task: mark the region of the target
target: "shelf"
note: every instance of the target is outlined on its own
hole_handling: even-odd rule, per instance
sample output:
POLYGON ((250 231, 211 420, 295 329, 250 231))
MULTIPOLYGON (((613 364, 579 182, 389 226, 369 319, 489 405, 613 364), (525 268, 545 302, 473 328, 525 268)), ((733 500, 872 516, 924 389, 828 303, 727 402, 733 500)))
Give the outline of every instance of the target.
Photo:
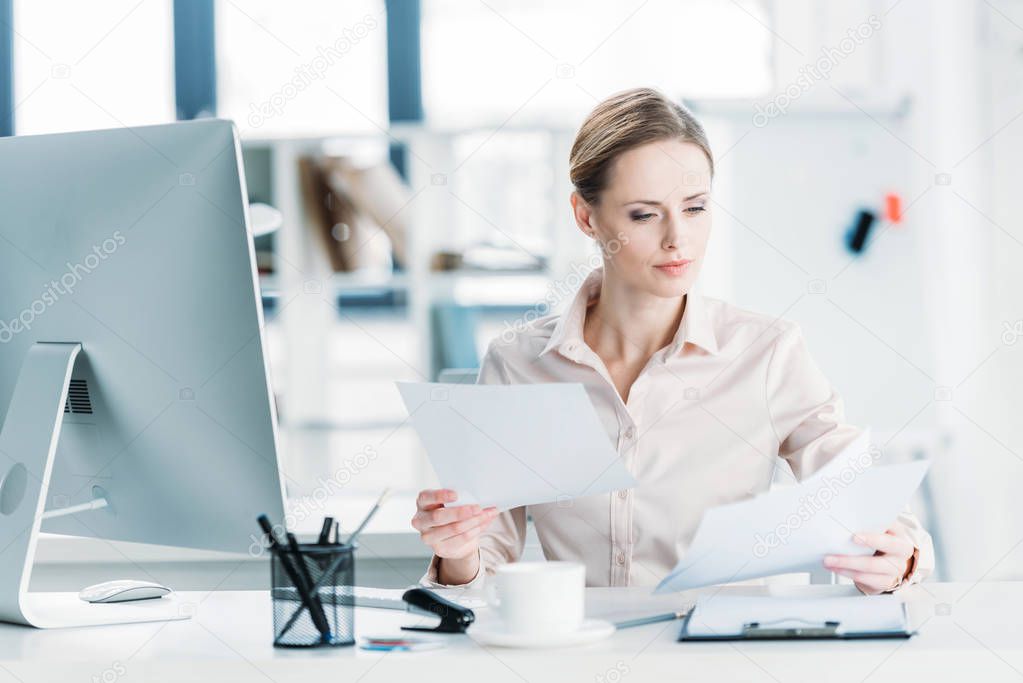
MULTIPOLYGON (((543 301, 552 282, 550 274, 545 270, 507 271, 466 270, 454 271, 430 272, 426 275, 432 301, 455 303, 468 306, 531 306, 543 301)), ((369 273, 337 273, 330 276, 329 286, 333 296, 366 295, 391 292, 406 293, 411 285, 407 273, 380 274, 369 273)), ((263 297, 280 297, 281 286, 278 276, 271 274, 261 274, 259 278, 263 297)))
POLYGON ((548 270, 531 270, 529 271, 454 271, 430 273, 428 277, 430 283, 433 301, 455 303, 460 305, 481 307, 532 306, 543 301, 552 280, 548 270))
MULTIPOLYGON (((403 273, 378 274, 374 273, 336 273, 331 275, 328 284, 335 295, 372 293, 378 291, 402 291, 407 290, 409 281, 407 275, 403 273)), ((270 295, 279 296, 281 287, 280 278, 275 274, 260 274, 259 278, 262 291, 264 296, 270 295)))

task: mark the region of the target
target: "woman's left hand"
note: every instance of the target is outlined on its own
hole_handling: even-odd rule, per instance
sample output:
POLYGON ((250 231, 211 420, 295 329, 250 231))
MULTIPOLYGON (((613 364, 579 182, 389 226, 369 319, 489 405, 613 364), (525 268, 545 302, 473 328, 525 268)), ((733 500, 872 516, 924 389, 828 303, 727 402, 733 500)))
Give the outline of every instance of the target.
POLYGON ((878 594, 892 589, 899 585, 909 571, 915 548, 912 542, 891 528, 885 533, 858 533, 853 536, 854 542, 875 549, 874 555, 857 556, 853 555, 829 555, 824 557, 824 567, 832 571, 852 579, 859 590, 868 595, 878 594))

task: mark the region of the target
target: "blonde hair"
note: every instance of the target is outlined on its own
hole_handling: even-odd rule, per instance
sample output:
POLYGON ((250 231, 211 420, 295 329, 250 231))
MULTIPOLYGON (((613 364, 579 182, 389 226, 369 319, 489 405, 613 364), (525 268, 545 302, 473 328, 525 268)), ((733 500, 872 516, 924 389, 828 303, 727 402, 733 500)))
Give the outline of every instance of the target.
POLYGON ((686 107, 671 100, 657 89, 642 87, 618 92, 598 104, 589 114, 578 131, 569 156, 570 178, 577 192, 588 203, 596 205, 606 185, 608 173, 615 159, 624 152, 647 143, 667 139, 677 139, 697 145, 707 157, 713 178, 714 164, 707 136, 702 126, 686 107))

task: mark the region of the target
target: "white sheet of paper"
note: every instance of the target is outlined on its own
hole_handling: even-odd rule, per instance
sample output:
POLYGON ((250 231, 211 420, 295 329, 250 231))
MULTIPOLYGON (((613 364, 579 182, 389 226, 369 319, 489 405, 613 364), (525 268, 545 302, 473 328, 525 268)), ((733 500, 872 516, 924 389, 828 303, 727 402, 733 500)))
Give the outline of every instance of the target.
POLYGON ((854 596, 811 598, 768 596, 742 596, 718 594, 699 598, 686 625, 688 635, 709 636, 737 636, 742 634, 745 624, 757 622, 767 628, 794 628, 823 625, 827 621, 839 622, 837 633, 876 632, 895 632, 907 630, 907 620, 903 602, 895 595, 854 596))
POLYGON ((493 505, 502 510, 523 505, 553 502, 633 487, 636 483, 611 443, 581 383, 555 383, 500 385, 455 384, 396 382, 411 421, 423 443, 442 487, 458 491, 460 504, 493 505))
POLYGON ((883 532, 894 521, 923 479, 930 463, 922 461, 883 466, 874 465, 867 429, 846 448, 823 467, 796 485, 773 490, 748 500, 716 507, 706 511, 688 550, 673 570, 655 589, 656 594, 786 573, 820 569, 825 554, 867 555, 874 551, 851 541, 855 532, 883 532))

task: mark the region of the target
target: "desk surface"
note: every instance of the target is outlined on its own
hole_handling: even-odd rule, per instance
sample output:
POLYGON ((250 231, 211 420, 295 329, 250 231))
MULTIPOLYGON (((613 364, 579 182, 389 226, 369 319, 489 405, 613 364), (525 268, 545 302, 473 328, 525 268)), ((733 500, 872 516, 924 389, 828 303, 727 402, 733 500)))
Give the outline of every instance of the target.
MULTIPOLYGON (((1018 681, 1023 679, 1023 582, 937 583, 915 586, 904 594, 921 632, 910 640, 710 643, 675 643, 679 622, 655 624, 624 630, 599 643, 560 650, 527 651, 482 647, 464 635, 442 636, 449 644, 445 649, 414 653, 379 653, 349 647, 310 651, 273 649, 270 604, 267 591, 236 591, 179 593, 181 600, 194 605, 194 617, 187 621, 42 631, 0 624, 0 682, 49 680, 118 681, 360 681, 471 681, 500 682, 579 681, 607 683, 649 680, 795 681, 1018 681)), ((683 600, 680 596, 652 596, 647 589, 587 589, 587 616, 613 620, 671 610, 683 600)), ((357 634, 382 635, 397 632, 399 625, 431 621, 405 612, 359 608, 356 615, 357 634)), ((728 587, 716 590, 754 594, 768 590, 761 587, 728 587)), ((840 586, 807 586, 801 591, 846 591, 840 586)))

